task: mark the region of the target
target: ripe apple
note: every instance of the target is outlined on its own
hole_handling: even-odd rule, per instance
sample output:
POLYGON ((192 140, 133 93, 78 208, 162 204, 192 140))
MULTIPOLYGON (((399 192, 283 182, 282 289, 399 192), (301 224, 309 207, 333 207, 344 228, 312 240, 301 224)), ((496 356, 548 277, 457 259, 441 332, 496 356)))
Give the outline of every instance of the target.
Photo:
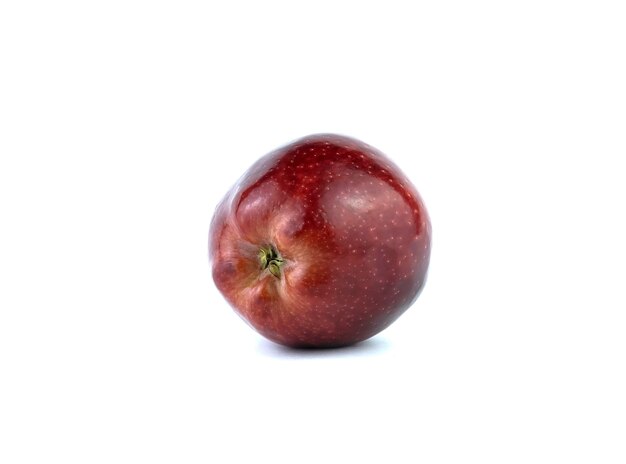
POLYGON ((337 347, 353 344, 373 336, 387 327, 412 305, 424 286, 430 257, 431 225, 422 199, 405 175, 381 152, 355 139, 329 133, 305 137, 272 152, 260 159, 251 167, 218 205, 210 228, 209 255, 215 284, 238 314, 260 333, 274 342, 293 347, 337 347))

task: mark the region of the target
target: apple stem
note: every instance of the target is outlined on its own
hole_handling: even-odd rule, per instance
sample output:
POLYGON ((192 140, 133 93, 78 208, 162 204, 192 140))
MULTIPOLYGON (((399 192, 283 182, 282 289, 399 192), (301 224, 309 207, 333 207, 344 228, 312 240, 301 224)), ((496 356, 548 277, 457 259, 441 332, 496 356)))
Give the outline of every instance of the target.
POLYGON ((259 251, 258 255, 262 270, 268 269, 271 274, 277 278, 281 278, 281 268, 284 262, 284 261, 281 257, 277 251, 273 246, 269 245, 270 246, 261 247, 259 251))

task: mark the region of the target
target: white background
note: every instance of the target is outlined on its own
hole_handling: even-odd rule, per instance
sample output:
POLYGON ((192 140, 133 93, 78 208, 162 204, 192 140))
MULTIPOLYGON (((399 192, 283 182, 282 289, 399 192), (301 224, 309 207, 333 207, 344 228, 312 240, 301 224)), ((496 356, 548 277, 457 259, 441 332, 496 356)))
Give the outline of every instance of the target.
POLYGON ((0 463, 342 463, 367 461, 393 463, 626 463, 626 246, 626 170, 626 7, 619 1, 250 2, 78 1, 39 2, 6 0, 0 8, 0 463), (256 158, 295 138, 317 132, 336 132, 357 137, 387 153, 417 185, 430 211, 435 237, 428 285, 417 303, 388 330, 358 347, 326 352, 293 352, 261 339, 234 314, 212 285, 207 258, 207 233, 214 206, 256 158))

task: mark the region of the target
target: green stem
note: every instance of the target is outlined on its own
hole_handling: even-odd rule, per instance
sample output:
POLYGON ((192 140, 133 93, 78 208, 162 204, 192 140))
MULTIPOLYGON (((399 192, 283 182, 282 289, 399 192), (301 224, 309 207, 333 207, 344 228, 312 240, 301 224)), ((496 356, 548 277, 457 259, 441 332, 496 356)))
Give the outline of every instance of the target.
POLYGON ((268 269, 271 274, 277 278, 281 278, 281 268, 284 262, 284 261, 281 257, 277 251, 273 246, 269 245, 270 246, 261 247, 258 254, 259 260, 262 270, 268 269))

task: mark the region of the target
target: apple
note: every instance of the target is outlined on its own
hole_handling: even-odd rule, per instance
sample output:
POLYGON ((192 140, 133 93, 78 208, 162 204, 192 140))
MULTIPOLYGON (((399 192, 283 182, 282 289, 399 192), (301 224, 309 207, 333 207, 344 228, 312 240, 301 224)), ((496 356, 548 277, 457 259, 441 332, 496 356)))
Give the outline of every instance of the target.
POLYGON ((236 312, 263 336, 277 343, 292 347, 336 347, 350 345, 369 338, 386 328, 414 303, 424 286, 430 257, 431 225, 425 206, 417 191, 400 169, 378 150, 353 138, 329 134, 319 134, 305 137, 276 150, 259 159, 232 188, 218 206, 210 225, 209 254, 215 284, 236 312))

